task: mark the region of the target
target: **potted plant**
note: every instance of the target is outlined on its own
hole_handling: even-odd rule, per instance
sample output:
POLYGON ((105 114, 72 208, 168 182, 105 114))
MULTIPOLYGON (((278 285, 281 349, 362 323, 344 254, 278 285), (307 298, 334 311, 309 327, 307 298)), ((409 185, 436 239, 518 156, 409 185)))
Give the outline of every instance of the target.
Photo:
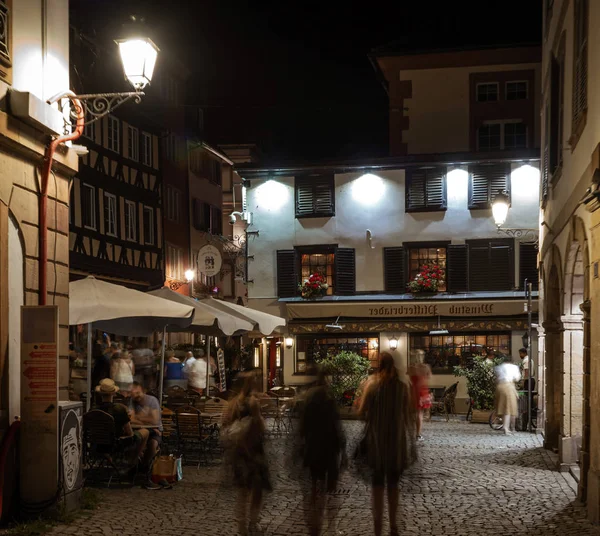
POLYGON ((439 267, 439 265, 433 263, 429 263, 422 266, 419 272, 412 281, 409 282, 407 286, 409 291, 414 294, 423 293, 436 293, 438 290, 440 285, 444 282, 445 274, 444 270, 439 267))
POLYGON ((488 360, 485 356, 474 356, 472 362, 467 366, 459 365, 454 367, 454 375, 460 377, 466 378, 468 395, 472 402, 472 422, 487 423, 489 419, 489 414, 494 408, 496 383, 495 370, 495 366, 502 362, 504 358, 497 358, 492 361, 488 360))
POLYGON ((353 352, 345 351, 341 351, 335 354, 329 354, 323 359, 317 361, 318 364, 323 367, 325 374, 330 377, 331 382, 330 385, 334 396, 340 405, 345 406, 351 406, 356 392, 362 383, 367 377, 370 366, 369 360, 353 352))
POLYGON ((316 299, 322 297, 326 294, 329 287, 324 276, 318 273, 314 273, 308 278, 304 280, 302 284, 299 285, 299 289, 301 293, 302 298, 308 300, 316 299))

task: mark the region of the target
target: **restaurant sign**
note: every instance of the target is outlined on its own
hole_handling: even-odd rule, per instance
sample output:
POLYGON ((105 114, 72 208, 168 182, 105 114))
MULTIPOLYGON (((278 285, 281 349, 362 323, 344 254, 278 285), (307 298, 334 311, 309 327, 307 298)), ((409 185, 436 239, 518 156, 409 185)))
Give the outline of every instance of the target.
MULTIPOLYGON (((349 318, 413 318, 436 317, 441 316, 447 318, 474 317, 499 317, 521 315, 526 313, 526 300, 468 301, 445 301, 414 303, 390 302, 386 303, 378 302, 333 302, 319 301, 286 303, 290 319, 313 318, 322 318, 338 316, 349 318)), ((533 311, 537 313, 538 307, 537 301, 533 301, 533 311)))

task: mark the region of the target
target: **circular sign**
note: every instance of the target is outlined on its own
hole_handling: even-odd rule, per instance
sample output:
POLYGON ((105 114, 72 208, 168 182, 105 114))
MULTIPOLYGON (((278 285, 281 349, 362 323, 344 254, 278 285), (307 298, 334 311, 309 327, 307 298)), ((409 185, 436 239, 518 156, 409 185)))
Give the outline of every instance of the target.
POLYGON ((208 245, 201 248, 198 254, 198 259, 197 259, 199 271, 207 277, 211 277, 219 273, 222 265, 222 255, 218 248, 212 245, 208 245))

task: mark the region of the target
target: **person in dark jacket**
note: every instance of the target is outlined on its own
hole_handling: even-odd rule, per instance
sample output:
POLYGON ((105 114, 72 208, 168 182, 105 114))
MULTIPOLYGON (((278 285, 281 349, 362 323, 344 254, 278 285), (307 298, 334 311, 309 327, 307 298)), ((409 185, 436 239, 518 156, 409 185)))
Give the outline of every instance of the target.
POLYGON ((105 351, 100 342, 98 342, 94 345, 92 354, 93 358, 92 379, 92 385, 97 386, 103 380, 110 377, 110 359, 109 354, 105 351))
MULTIPOLYGON (((309 517, 310 532, 311 536, 318 536, 321 532, 327 492, 335 491, 340 471, 340 467, 346 463, 345 449, 346 443, 336 402, 329 386, 322 368, 316 370, 317 378, 315 385, 307 391, 300 423, 300 432, 303 448, 303 465, 309 469, 311 476, 311 483, 309 517)), ((335 521, 330 518, 330 525, 335 521)))

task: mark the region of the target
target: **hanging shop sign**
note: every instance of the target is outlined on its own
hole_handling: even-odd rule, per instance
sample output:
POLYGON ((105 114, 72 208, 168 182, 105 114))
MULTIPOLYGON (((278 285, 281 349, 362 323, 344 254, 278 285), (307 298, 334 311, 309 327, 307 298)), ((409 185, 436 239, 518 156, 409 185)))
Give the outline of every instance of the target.
MULTIPOLYGON (((320 318, 341 316, 347 318, 412 318, 437 317, 450 318, 473 317, 497 317, 522 315, 526 312, 524 300, 508 300, 482 301, 475 300, 471 301, 446 301, 418 303, 394 302, 329 302, 319 301, 286 303, 290 319, 299 318, 320 318)), ((533 311, 537 313, 538 305, 537 300, 533 302, 533 311)))
POLYGON ((219 249, 213 245, 206 245, 200 249, 197 260, 200 273, 207 277, 211 277, 216 275, 220 272, 222 264, 222 255, 219 249))

